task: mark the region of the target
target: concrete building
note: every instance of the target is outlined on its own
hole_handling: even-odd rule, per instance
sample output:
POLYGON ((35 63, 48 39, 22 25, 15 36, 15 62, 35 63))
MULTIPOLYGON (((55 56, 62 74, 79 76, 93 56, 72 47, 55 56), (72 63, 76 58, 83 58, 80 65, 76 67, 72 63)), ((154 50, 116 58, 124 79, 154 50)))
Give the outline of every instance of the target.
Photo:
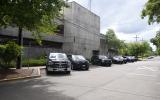
POLYGON ((71 2, 73 3, 69 3, 69 8, 64 9, 64 20, 65 18, 64 25, 64 29, 65 35, 64 33, 65 42, 64 40, 63 50, 67 53, 81 54, 87 57, 88 58, 90 58, 94 52, 99 50, 100 42, 100 36, 99 38, 100 30, 100 17, 75 2, 71 2))
MULTIPOLYGON (((64 16, 64 18, 60 19, 56 19, 56 21, 58 25, 59 31, 55 32, 58 34, 50 35, 42 34, 43 45, 39 46, 35 41, 34 36, 33 38, 32 33, 27 31, 28 30, 23 30, 24 42, 24 57, 29 57, 29 58, 33 57, 37 57, 48 54, 50 52, 64 52, 68 54, 79 54, 83 55, 88 58, 89 58, 94 54, 99 54, 97 53, 103 54, 107 54, 106 47, 103 41, 104 41, 105 38, 100 34, 100 17, 95 14, 87 9, 80 5, 75 2, 68 3, 69 7, 70 8, 64 8, 63 12, 64 16)), ((4 43, 9 40, 12 39, 12 40, 16 40, 18 35, 18 29, 16 28, 10 27, 6 29, 0 29, 0 43, 4 43)))

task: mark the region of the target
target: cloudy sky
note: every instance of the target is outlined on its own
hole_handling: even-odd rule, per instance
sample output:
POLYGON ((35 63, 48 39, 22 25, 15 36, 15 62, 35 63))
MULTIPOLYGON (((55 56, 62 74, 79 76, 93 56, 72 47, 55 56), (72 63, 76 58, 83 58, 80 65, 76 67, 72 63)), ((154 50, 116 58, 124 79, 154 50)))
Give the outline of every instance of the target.
MULTIPOLYGON (((127 42, 131 42, 135 41, 135 36, 138 35, 138 40, 145 40, 149 41, 150 39, 151 38, 155 36, 156 32, 156 31, 160 30, 160 25, 155 24, 153 25, 148 25, 147 20, 148 19, 141 19, 141 12, 147 0, 91 0, 93 2, 92 3, 92 12, 93 12, 100 16, 101 20, 101 33, 105 34, 106 30, 110 28, 114 30, 119 39, 124 40, 127 42)), ((89 0, 68 0, 71 1, 75 1, 83 6, 87 8, 89 8, 89 0)))

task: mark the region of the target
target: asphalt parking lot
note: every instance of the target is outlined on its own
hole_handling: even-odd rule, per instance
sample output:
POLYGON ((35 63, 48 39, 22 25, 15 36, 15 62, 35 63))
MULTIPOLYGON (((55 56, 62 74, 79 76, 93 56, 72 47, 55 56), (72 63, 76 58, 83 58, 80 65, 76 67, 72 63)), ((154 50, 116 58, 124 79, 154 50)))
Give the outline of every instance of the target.
POLYGON ((120 65, 112 65, 112 67, 91 66, 91 69, 88 71, 72 71, 71 75, 61 74, 63 73, 46 75, 44 70, 42 70, 42 77, 40 78, 25 80, 10 82, 0 83, 0 100, 160 100, 160 58, 158 57, 155 58, 151 60, 142 61, 120 65))

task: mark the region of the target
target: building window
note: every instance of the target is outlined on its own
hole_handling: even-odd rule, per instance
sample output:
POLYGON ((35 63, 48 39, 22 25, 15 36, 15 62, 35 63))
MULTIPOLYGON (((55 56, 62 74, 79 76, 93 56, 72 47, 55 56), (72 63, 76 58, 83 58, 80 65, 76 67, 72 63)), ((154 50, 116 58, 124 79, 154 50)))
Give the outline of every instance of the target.
POLYGON ((64 33, 64 25, 59 25, 58 24, 57 29, 55 32, 57 35, 63 35, 64 33))

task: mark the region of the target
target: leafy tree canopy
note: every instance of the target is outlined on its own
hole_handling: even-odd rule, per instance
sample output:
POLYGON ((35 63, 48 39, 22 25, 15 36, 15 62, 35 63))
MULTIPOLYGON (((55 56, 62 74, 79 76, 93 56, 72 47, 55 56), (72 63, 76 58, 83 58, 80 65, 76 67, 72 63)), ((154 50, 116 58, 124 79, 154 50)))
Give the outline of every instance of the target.
POLYGON ((142 11, 142 18, 146 17, 147 15, 148 17, 148 22, 149 24, 156 23, 154 22, 160 23, 160 0, 148 0, 148 1, 145 5, 144 9, 142 11))
POLYGON ((120 47, 120 43, 121 41, 117 38, 115 33, 114 30, 110 29, 108 29, 108 31, 106 33, 106 43, 108 47, 108 49, 113 49, 111 48, 118 49, 120 47))
POLYGON ((53 33, 53 32, 55 29, 55 25, 53 21, 54 18, 58 16, 59 16, 59 12, 60 12, 62 7, 65 6, 65 2, 62 0, 1 0, 0 3, 0 27, 15 26, 19 28, 24 28, 30 31, 38 32, 36 33, 42 32, 49 33, 53 33))
POLYGON ((158 31, 155 37, 150 40, 157 48, 160 48, 160 31, 158 31))
POLYGON ((149 44, 149 43, 145 41, 143 42, 138 42, 128 43, 128 46, 127 47, 129 55, 133 55, 137 57, 140 56, 146 56, 151 54, 152 50, 152 49, 149 44))

